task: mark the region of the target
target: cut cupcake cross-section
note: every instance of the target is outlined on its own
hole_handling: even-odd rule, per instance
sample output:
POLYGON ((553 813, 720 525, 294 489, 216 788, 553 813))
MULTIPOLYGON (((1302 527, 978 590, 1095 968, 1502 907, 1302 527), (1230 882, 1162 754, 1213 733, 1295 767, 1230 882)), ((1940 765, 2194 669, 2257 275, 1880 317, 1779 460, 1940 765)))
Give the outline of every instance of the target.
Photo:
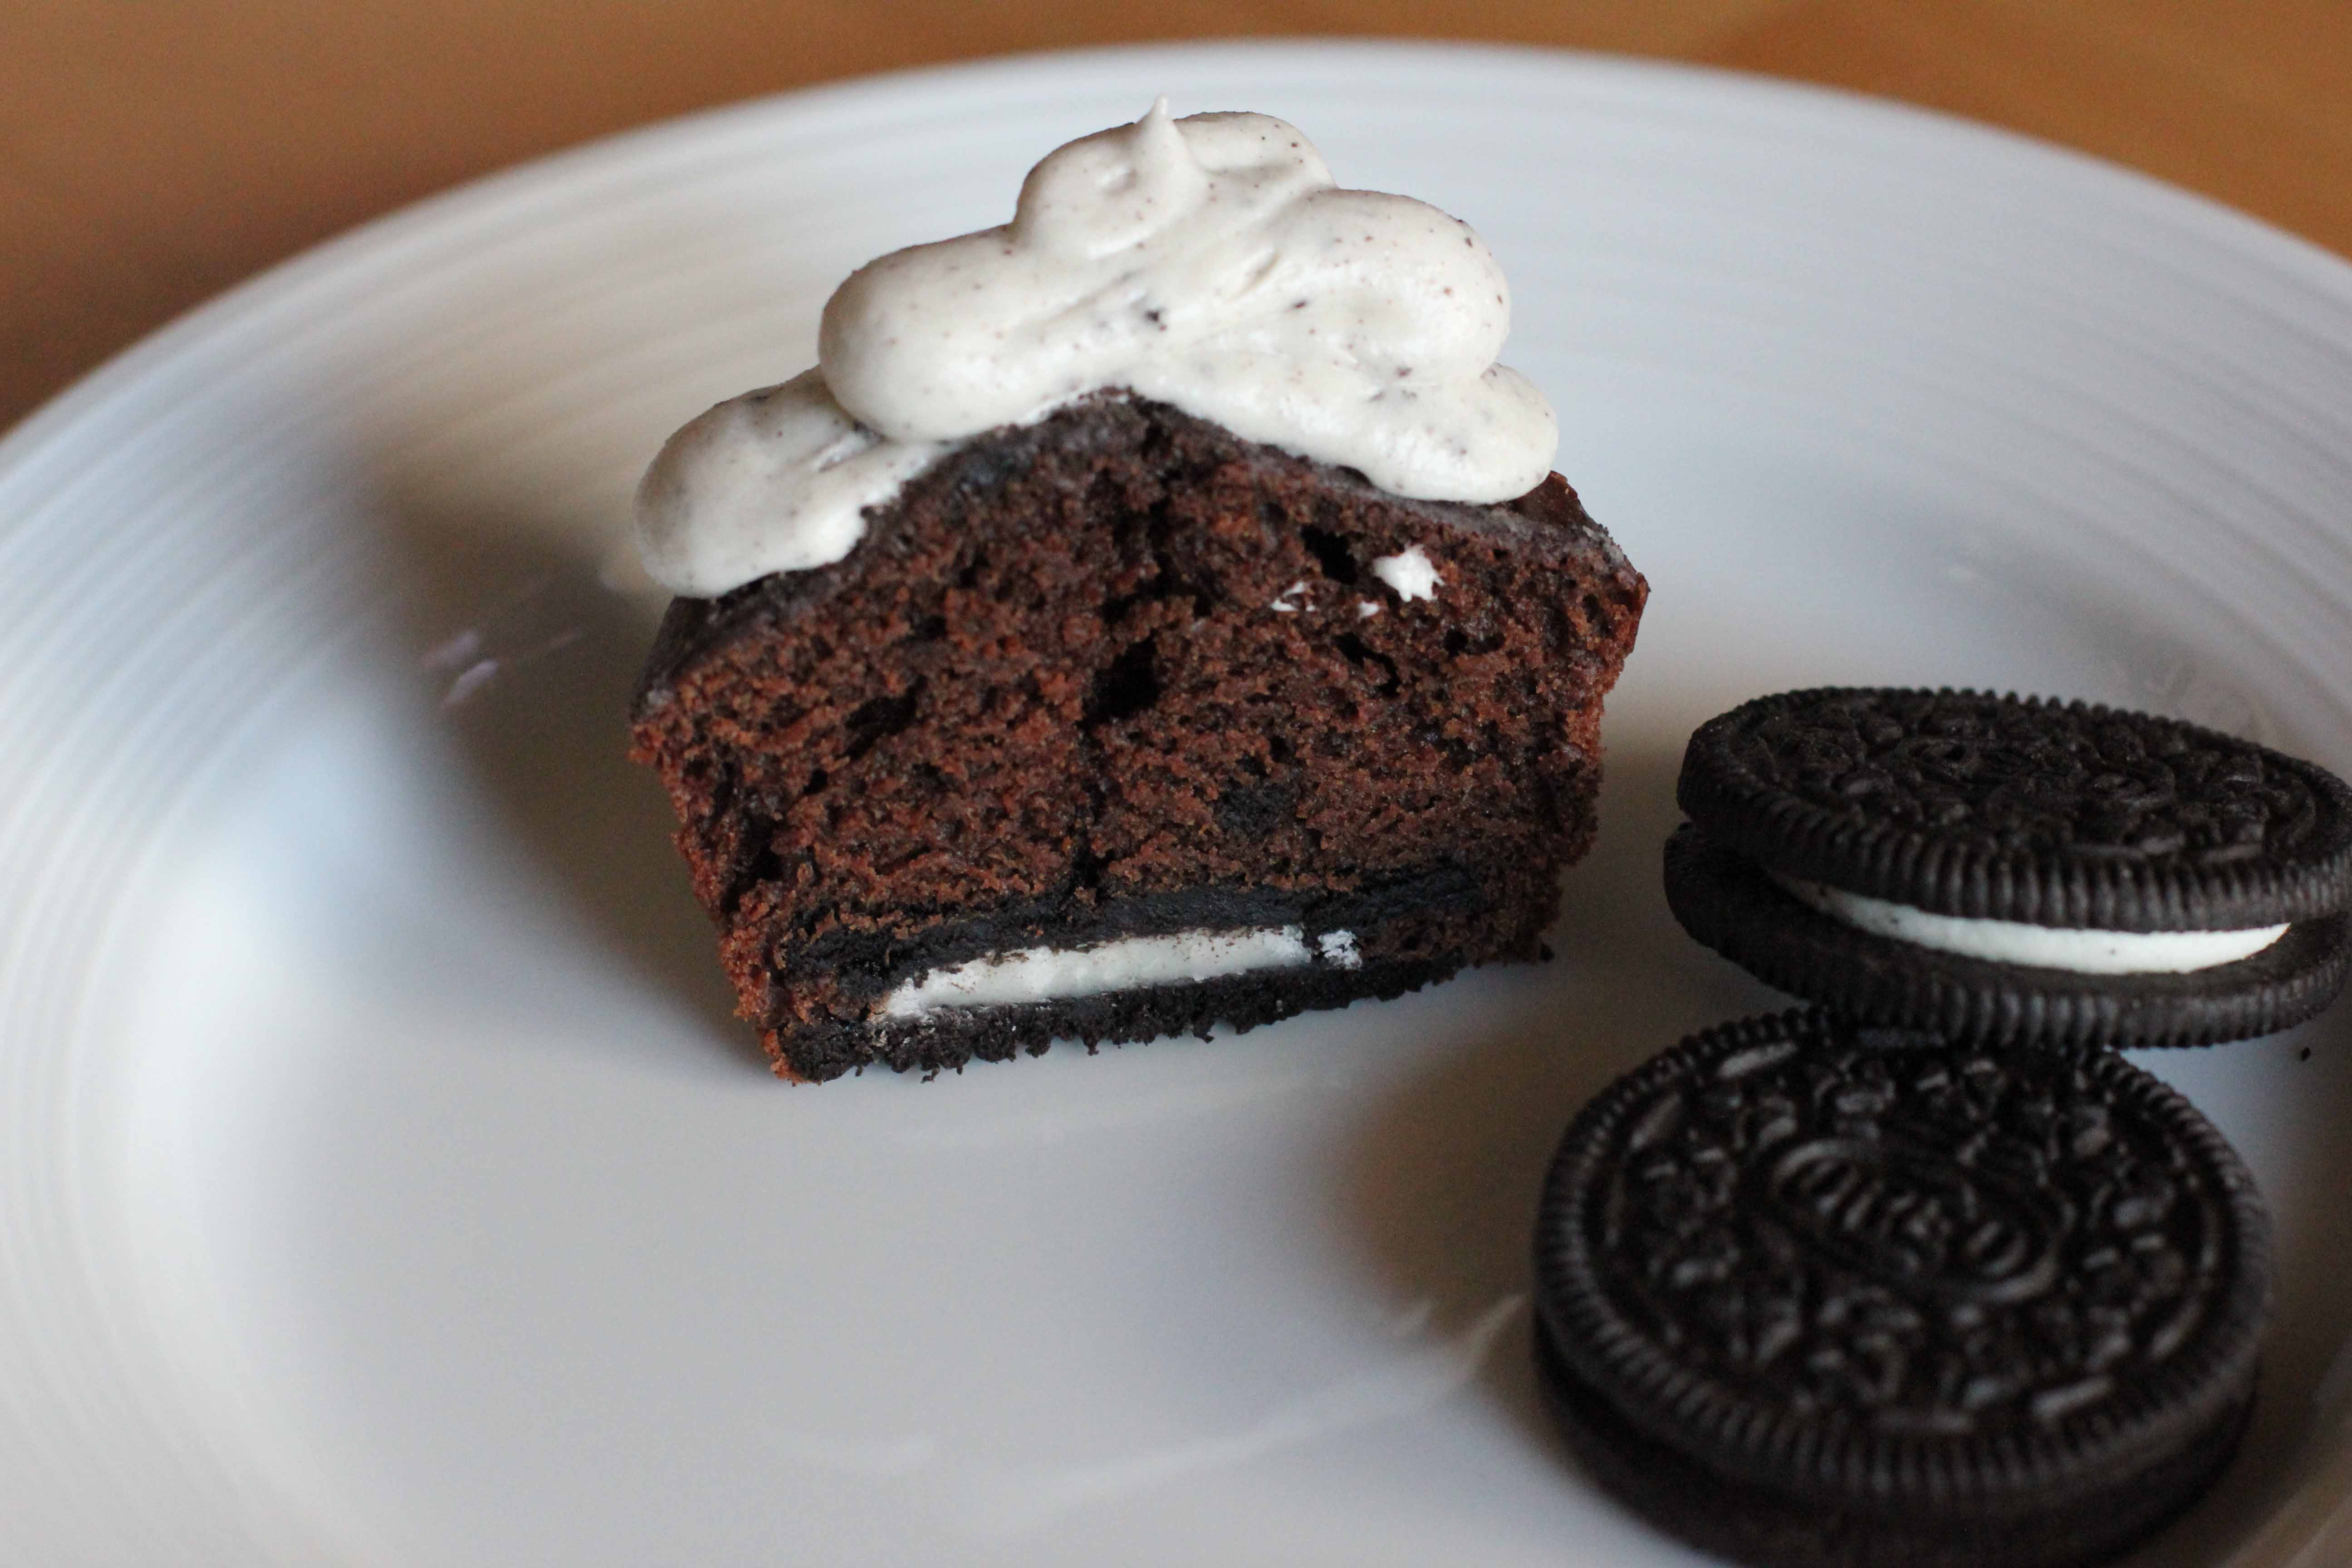
POLYGON ((1466 227, 1417 201, 1338 189, 1298 132, 1263 115, 1169 118, 1164 110, 1055 152, 1031 175, 1008 226, 883 258, 852 278, 828 308, 818 370, 709 412, 674 437, 642 488, 639 523, 648 564, 676 593, 634 708, 635 748, 667 784, 698 893, 720 927, 722 960, 782 1073, 820 1080, 874 1063, 930 1070, 1076 1038, 1091 1043, 1257 1023, 1414 987, 1479 962, 1535 957, 1559 901, 1558 877, 1594 836, 1601 705, 1633 641, 1646 584, 1549 466, 1556 432, 1539 395, 1493 359, 1508 319, 1499 269, 1466 227))

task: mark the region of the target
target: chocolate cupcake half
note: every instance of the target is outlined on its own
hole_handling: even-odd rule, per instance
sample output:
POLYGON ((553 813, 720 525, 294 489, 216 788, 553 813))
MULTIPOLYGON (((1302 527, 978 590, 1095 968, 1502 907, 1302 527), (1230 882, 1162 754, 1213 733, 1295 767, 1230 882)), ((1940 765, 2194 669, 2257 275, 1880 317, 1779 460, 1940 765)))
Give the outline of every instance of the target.
POLYGON ((667 442, 638 490, 637 540, 649 575, 676 594, 631 712, 635 755, 658 770, 738 999, 784 1076, 820 1081, 877 1064, 928 1073, 1047 1047, 1253 1026, 1436 983, 1467 965, 1538 958, 1567 868, 1595 837, 1602 701, 1633 647, 1648 585, 1556 473, 1557 419, 1533 384, 1500 363, 1510 306, 1500 266, 1467 226, 1412 198, 1343 189, 1297 128, 1262 114, 1171 115, 1164 99, 1139 121, 1065 144, 1030 172, 1010 224, 880 257, 843 282, 824 310, 817 366, 700 414, 667 442))
POLYGON ((1869 1020, 1985 1044, 2095 1047, 2196 1046, 2271 1033, 2317 1014, 2342 990, 2352 961, 2352 790, 2322 766, 2182 721, 2085 704, 1950 690, 1823 689, 1760 698, 1702 725, 1686 749, 1677 795, 1688 820, 1665 847, 1669 905, 1692 935, 1777 987, 1869 1020))

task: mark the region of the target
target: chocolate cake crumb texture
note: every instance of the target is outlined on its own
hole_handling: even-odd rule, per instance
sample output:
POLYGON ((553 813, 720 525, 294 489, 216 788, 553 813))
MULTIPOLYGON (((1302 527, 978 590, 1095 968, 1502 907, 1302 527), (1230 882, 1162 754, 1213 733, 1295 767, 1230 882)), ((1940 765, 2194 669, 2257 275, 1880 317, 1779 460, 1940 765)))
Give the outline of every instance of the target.
POLYGON ((765 578, 717 599, 674 601, 635 704, 635 753, 659 769, 682 823, 679 838, 740 999, 786 1074, 821 1079, 873 1061, 927 1070, 1043 1047, 1052 1038, 1127 1039, 1224 1019, 1242 1026, 1439 979, 1465 963, 1533 957, 1558 903, 1557 878, 1594 836, 1601 704, 1633 642, 1647 587, 1559 477, 1504 507, 1408 500, 1156 404, 1106 395, 954 451, 869 515, 868 537, 839 564, 765 578), (1234 924, 1351 933, 1354 963, 1264 972, 1147 995, 878 1019, 877 1001, 910 974, 993 952, 1234 924), (1371 572, 1372 562, 1417 548, 1433 563, 1434 593, 1409 603, 1371 572))

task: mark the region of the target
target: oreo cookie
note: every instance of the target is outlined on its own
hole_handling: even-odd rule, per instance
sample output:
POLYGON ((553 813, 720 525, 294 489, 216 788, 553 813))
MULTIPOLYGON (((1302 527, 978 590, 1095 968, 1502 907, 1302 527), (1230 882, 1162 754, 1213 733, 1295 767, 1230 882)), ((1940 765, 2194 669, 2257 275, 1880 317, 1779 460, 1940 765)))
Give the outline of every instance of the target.
POLYGON ((2313 1016, 2343 989, 2352 958, 2352 789, 2319 765, 2186 722, 2085 704, 1959 691, 1826 689, 1760 698, 1704 724, 1689 741, 1676 793, 1689 821, 1667 843, 1664 878, 1669 905, 1692 935, 1775 986, 1868 1020, 1990 1044, 2114 1047, 2202 1045, 2268 1033, 2313 1016))
POLYGON ((2115 1053, 1993 1052, 1813 1012, 1730 1024, 1689 1038, 1604 1090, 1573 1122, 1549 1173, 1537 1235, 1538 1360, 1546 1397, 1582 1462, 1639 1512, 1696 1544, 1752 1564, 2026 1568, 2091 1562, 2126 1547, 2189 1505, 2227 1464, 2250 1415, 2271 1286, 2269 1225, 2252 1179, 2221 1136, 2180 1097, 2115 1053))

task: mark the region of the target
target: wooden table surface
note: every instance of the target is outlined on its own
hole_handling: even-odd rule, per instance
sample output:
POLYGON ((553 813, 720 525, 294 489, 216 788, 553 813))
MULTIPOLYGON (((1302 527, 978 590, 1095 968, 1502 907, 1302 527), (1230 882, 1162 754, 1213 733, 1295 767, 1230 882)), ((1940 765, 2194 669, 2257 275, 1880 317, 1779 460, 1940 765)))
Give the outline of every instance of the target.
POLYGON ((1447 5, 1381 0, 1157 0, 1149 6, 1029 0, 0 0, 0 429, 12 424, 116 351, 256 270, 393 207, 530 155, 687 110, 804 84, 921 64, 1066 46, 1225 36, 1378 34, 1500 40, 1652 55, 1858 89, 1990 121, 2102 155, 2211 195, 2352 256, 2352 0, 1491 0, 1447 5))

